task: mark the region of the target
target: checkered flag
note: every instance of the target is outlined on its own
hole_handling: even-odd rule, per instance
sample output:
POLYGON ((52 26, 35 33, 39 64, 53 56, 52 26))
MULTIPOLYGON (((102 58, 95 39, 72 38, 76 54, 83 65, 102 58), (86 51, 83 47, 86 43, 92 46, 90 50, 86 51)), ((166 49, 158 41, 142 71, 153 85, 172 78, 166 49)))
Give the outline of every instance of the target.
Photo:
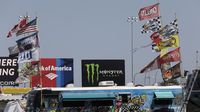
POLYGON ((174 21, 170 22, 170 25, 174 26, 177 30, 177 34, 178 32, 178 23, 176 18, 174 21))
POLYGON ((172 25, 176 27, 177 29, 178 27, 178 23, 176 18, 174 21, 170 22, 170 25, 172 25))
POLYGON ((143 29, 141 31, 142 34, 145 33, 155 32, 160 30, 161 28, 161 17, 157 17, 155 18, 150 20, 145 23, 142 27, 143 29))
POLYGON ((167 39, 171 37, 171 36, 179 33, 178 30, 178 26, 177 19, 176 19, 173 21, 168 25, 167 25, 157 32, 161 35, 162 35, 163 40, 164 39, 167 39))

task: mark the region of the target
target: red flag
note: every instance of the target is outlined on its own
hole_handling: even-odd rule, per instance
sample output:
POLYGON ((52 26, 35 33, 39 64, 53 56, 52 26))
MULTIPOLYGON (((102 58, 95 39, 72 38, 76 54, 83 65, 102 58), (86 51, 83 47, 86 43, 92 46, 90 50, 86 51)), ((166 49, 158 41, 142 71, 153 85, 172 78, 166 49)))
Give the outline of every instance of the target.
POLYGON ((142 69, 140 72, 141 73, 147 72, 161 68, 160 67, 160 65, 158 61, 159 57, 158 55, 155 59, 142 69))
POLYGON ((27 24, 27 17, 23 18, 22 20, 19 20, 21 21, 17 24, 8 32, 7 37, 7 38, 12 37, 12 33, 15 33, 27 24))
POLYGON ((141 21, 147 19, 149 19, 159 16, 159 3, 156 4, 142 8, 140 10, 138 14, 140 22, 141 21))
POLYGON ((169 52, 163 56, 159 59, 159 63, 161 64, 165 63, 170 62, 180 61, 181 59, 180 51, 180 47, 174 50, 169 52))
POLYGON ((158 44, 160 42, 161 42, 162 39, 161 38, 158 32, 154 32, 150 37, 152 39, 153 43, 158 44))

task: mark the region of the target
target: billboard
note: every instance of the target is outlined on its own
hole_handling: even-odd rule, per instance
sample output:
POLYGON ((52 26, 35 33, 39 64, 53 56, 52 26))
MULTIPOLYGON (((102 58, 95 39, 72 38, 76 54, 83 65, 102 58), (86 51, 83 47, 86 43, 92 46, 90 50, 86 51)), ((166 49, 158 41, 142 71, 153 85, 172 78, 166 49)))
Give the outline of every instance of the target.
POLYGON ((17 79, 18 75, 18 67, 17 58, 4 57, 0 57, 0 86, 16 86, 15 80, 17 79))
POLYGON ((122 86, 125 85, 125 61, 123 60, 82 60, 82 85, 83 87, 98 86, 98 83, 101 81, 114 81, 118 86, 122 86))
POLYGON ((32 87, 36 87, 37 85, 41 85, 42 82, 42 87, 63 87, 67 85, 67 84, 74 83, 73 80, 73 59, 63 58, 41 58, 40 63, 41 63, 40 68, 41 72, 40 70, 41 75, 33 76, 32 77, 31 85, 32 87))

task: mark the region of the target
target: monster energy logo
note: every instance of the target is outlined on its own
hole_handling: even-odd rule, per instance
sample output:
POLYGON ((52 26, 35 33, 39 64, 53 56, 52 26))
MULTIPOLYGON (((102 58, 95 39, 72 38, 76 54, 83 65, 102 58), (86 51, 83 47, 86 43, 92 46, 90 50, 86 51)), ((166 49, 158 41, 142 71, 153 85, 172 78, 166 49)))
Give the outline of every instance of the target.
POLYGON ((87 71, 87 81, 90 82, 90 80, 93 85, 95 80, 96 79, 97 82, 99 79, 99 66, 100 68, 99 64, 96 64, 92 63, 90 64, 85 64, 87 71), (94 79, 94 78, 96 74, 96 78, 94 79))

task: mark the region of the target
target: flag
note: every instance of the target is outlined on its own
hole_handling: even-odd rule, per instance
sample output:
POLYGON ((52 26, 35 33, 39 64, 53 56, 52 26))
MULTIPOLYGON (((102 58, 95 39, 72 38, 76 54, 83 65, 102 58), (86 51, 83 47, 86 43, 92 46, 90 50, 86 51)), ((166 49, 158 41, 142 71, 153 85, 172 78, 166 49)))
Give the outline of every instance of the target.
POLYGON ((159 57, 158 55, 157 57, 146 66, 139 72, 141 73, 143 73, 147 72, 161 68, 160 67, 160 65, 158 61, 159 57))
POLYGON ((23 17, 25 18, 21 20, 18 25, 20 30, 22 28, 27 24, 27 18, 29 17, 23 17))
POLYGON ((33 49, 29 50, 19 53, 18 59, 18 63, 30 62, 35 61, 39 61, 39 48, 35 48, 37 49, 33 49))
POLYGON ((39 44, 38 33, 33 33, 35 34, 32 34, 26 37, 20 39, 16 41, 17 44, 20 52, 24 52, 25 50, 29 50, 34 48, 38 48, 39 46, 39 44))
POLYGON ((145 7, 140 9, 138 14, 139 18, 140 21, 153 18, 159 16, 159 3, 156 4, 148 6, 145 7))
POLYGON ((180 51, 180 47, 179 47, 174 50, 169 52, 160 58, 159 61, 160 64, 171 62, 180 61, 181 59, 180 51))
POLYGON ((155 52, 159 52, 163 50, 164 49, 171 48, 175 48, 179 47, 179 38, 178 34, 174 34, 176 35, 172 35, 170 38, 160 41, 159 43, 157 40, 157 45, 155 42, 152 46, 152 50, 157 51, 155 52))
POLYGON ((158 33, 163 37, 161 38, 167 39, 173 35, 178 34, 179 30, 178 32, 178 28, 177 19, 174 20, 174 21, 169 24, 171 25, 167 25, 158 31, 158 33))
POLYGON ((180 63, 177 64, 173 66, 173 67, 168 70, 170 70, 172 74, 172 78, 174 79, 180 77, 181 75, 180 63))
POLYGON ((177 48, 175 47, 179 47, 179 37, 176 33, 175 35, 173 35, 168 39, 164 41, 162 41, 157 44, 160 49, 172 47, 177 48))
POLYGON ((142 28, 141 33, 147 33, 159 31, 161 28, 161 22, 160 18, 162 17, 157 17, 155 18, 150 20, 145 23, 142 27, 143 29, 142 28))
POLYGON ((174 21, 170 22, 170 26, 171 25, 178 29, 178 23, 176 18, 174 21))
POLYGON ((170 77, 171 75, 171 71, 167 70, 170 68, 171 68, 171 64, 169 63, 165 63, 161 64, 161 69, 160 67, 162 75, 164 81, 166 81, 167 78, 164 77, 170 77))
POLYGON ((158 44, 160 42, 161 42, 162 39, 161 38, 158 32, 154 32, 150 37, 153 43, 158 44))
POLYGON ((12 37, 12 33, 15 33, 23 27, 24 27, 27 22, 27 17, 24 17, 24 18, 20 20, 18 24, 14 25, 14 27, 8 32, 7 37, 7 38, 12 37))
POLYGON ((34 32, 38 32, 37 23, 37 18, 35 18, 35 19, 31 21, 24 26, 19 30, 17 31, 16 36, 22 35, 22 34, 34 32))
POLYGON ((9 52, 9 57, 13 57, 18 56, 19 50, 17 45, 13 45, 15 46, 12 46, 8 48, 9 52))
POLYGON ((165 81, 172 79, 174 79, 180 77, 181 75, 180 63, 177 64, 167 70, 163 71, 162 70, 162 75, 164 76, 162 76, 165 81))

